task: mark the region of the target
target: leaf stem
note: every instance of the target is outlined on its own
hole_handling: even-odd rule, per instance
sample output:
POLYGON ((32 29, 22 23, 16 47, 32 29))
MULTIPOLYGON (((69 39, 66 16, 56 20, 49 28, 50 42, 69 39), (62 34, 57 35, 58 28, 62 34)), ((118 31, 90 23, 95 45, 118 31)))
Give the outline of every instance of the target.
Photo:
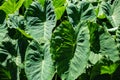
POLYGON ((55 76, 55 80, 57 80, 57 73, 55 76))

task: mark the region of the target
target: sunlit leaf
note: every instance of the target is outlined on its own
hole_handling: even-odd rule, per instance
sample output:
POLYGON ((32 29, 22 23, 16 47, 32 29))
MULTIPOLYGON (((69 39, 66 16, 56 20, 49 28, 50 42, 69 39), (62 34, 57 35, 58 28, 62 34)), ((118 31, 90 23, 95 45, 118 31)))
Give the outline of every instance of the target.
POLYGON ((57 19, 57 20, 61 19, 62 16, 65 11, 66 7, 65 5, 66 1, 67 0, 53 0, 53 4, 55 8, 55 12, 57 19))
POLYGON ((18 10, 19 10, 19 9, 22 5, 24 1, 25 0, 19 0, 17 3, 16 0, 7 0, 2 4, 4 5, 0 6, 0 10, 1 9, 7 13, 5 14, 11 14, 18 10))
POLYGON ((114 73, 118 66, 118 64, 112 64, 109 66, 102 66, 101 69, 101 74, 110 74, 110 75, 114 73))

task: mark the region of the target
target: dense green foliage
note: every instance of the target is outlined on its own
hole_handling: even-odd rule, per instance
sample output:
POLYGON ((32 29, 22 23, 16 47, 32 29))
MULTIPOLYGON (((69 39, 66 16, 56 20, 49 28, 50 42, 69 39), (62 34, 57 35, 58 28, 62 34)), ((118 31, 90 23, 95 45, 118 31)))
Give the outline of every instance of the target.
POLYGON ((120 80, 120 0, 0 0, 0 80, 120 80))

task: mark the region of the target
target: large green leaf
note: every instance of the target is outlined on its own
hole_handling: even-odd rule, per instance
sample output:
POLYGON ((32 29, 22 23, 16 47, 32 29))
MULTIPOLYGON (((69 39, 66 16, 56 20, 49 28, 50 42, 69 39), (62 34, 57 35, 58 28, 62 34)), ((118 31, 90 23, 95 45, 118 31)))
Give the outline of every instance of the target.
POLYGON ((45 38, 49 40, 50 40, 52 32, 52 30, 55 26, 56 24, 56 20, 54 12, 51 1, 50 0, 46 0, 45 5, 43 8, 41 4, 40 6, 40 3, 36 2, 33 2, 27 10, 25 15, 27 22, 27 28, 26 30, 34 39, 39 40, 41 38, 45 38))
POLYGON ((70 59, 72 59, 74 54, 74 48, 76 44, 75 41, 75 32, 73 28, 70 24, 70 23, 66 21, 61 24, 61 25, 56 28, 58 29, 55 29, 54 34, 53 33, 51 43, 51 47, 52 57, 54 61, 55 59, 55 64, 57 64, 56 67, 57 65, 57 70, 59 75, 61 76, 64 72, 68 70, 69 66, 70 59))
POLYGON ((106 57, 114 62, 118 60, 119 60, 119 51, 117 50, 117 46, 115 42, 115 40, 109 33, 105 32, 101 34, 99 40, 100 38, 100 54, 104 55, 102 56, 106 56, 106 57))
POLYGON ((114 0, 114 3, 112 5, 108 3, 103 2, 102 4, 102 8, 108 19, 111 23, 113 26, 113 27, 117 27, 120 26, 120 0, 114 0))
POLYGON ((82 2, 79 4, 79 8, 77 5, 73 4, 72 3, 68 5, 67 10, 67 12, 69 20, 73 25, 73 26, 77 26, 79 22, 86 21, 86 20, 93 21, 95 20, 95 14, 93 8, 93 6, 88 2, 82 2))
POLYGON ((25 71, 28 78, 28 80, 52 80, 53 77, 55 72, 53 64, 51 57, 49 43, 45 42, 44 43, 42 39, 40 43, 39 43, 35 41, 32 41, 28 47, 26 52, 25 61, 25 71))
POLYGON ((17 3, 16 0, 7 0, 2 4, 4 5, 0 6, 0 9, 4 10, 6 13, 7 14, 11 14, 18 10, 19 10, 19 9, 22 5, 24 1, 25 0, 19 0, 17 3))
POLYGON ((95 23, 90 23, 88 24, 90 32, 90 37, 91 49, 94 53, 98 53, 99 54, 103 56, 101 57, 105 56, 109 59, 113 61, 114 62, 118 60, 119 60, 119 53, 117 49, 117 45, 113 36, 107 32, 105 28, 103 30, 102 26, 99 25, 95 23), (110 45, 112 46, 109 46, 110 45))
POLYGON ((83 73, 85 68, 87 64, 89 54, 88 54, 90 49, 89 38, 90 38, 89 33, 88 27, 85 25, 83 26, 82 24, 77 26, 76 30, 74 30, 70 23, 65 21, 66 22, 62 22, 62 24, 56 28, 54 32, 53 33, 51 43, 51 48, 53 60, 55 60, 56 65, 58 74, 59 74, 62 79, 63 80, 75 80, 79 75, 83 73))

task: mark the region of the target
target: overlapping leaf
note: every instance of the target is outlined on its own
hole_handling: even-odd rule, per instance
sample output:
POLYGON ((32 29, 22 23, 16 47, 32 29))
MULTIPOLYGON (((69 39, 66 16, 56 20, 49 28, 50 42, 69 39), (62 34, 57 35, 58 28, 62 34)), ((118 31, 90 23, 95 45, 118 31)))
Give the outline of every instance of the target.
POLYGON ((117 48, 117 46, 115 42, 115 39, 108 33, 106 32, 101 34, 99 40, 100 38, 100 48, 101 46, 100 50, 100 54, 102 54, 103 56, 107 56, 106 57, 114 62, 118 60, 119 60, 119 52, 117 48))
POLYGON ((89 35, 89 31, 87 27, 88 26, 79 25, 75 31, 72 26, 71 27, 70 23, 65 21, 61 25, 56 28, 53 34, 51 42, 52 53, 53 61, 54 59, 57 67, 58 74, 61 76, 62 80, 74 80, 83 72, 85 67, 86 67, 88 59, 89 51, 89 37, 90 39, 89 35))
POLYGON ((55 27, 56 23, 56 20, 54 12, 52 5, 52 2, 50 0, 46 0, 44 7, 37 2, 33 2, 27 10, 25 15, 27 22, 27 27, 26 31, 35 39, 38 40, 42 37, 48 39, 49 41, 52 33, 52 29, 55 27))
POLYGON ((17 51, 15 50, 15 42, 14 41, 11 41, 8 38, 3 39, 4 41, 3 41, 0 43, 0 54, 1 56, 0 57, 1 57, 1 59, 3 59, 3 60, 0 60, 0 61, 3 61, 1 62, 2 65, 5 66, 7 65, 7 60, 11 59, 12 60, 12 58, 15 58, 17 56, 17 51), (4 56, 4 57, 3 56, 4 56), (3 57, 3 58, 2 58, 3 57))
POLYGON ((69 20, 73 25, 73 26, 77 26, 79 22, 86 21, 86 20, 93 21, 94 21, 95 17, 95 12, 94 14, 93 6, 88 2, 81 2, 79 5, 79 7, 74 4, 70 3, 72 4, 68 5, 67 10, 67 12, 69 20))
POLYGON ((9 37, 11 37, 13 39, 18 39, 22 37, 25 37, 29 39, 32 39, 32 37, 24 31, 26 26, 26 24, 25 20, 23 16, 15 15, 10 15, 7 21, 7 26, 8 24, 7 28, 8 27, 7 29, 9 37))
POLYGON ((53 63, 51 57, 49 43, 43 43, 43 39, 42 42, 39 43, 35 41, 32 41, 28 47, 26 52, 25 61, 25 71, 27 76, 29 80, 52 80, 53 77, 55 72, 54 69, 53 63))
POLYGON ((120 22, 119 24, 120 20, 120 0, 115 0, 113 4, 112 5, 108 3, 103 2, 102 5, 103 10, 106 15, 108 19, 111 23, 113 26, 113 27, 117 27, 120 26, 120 22))

